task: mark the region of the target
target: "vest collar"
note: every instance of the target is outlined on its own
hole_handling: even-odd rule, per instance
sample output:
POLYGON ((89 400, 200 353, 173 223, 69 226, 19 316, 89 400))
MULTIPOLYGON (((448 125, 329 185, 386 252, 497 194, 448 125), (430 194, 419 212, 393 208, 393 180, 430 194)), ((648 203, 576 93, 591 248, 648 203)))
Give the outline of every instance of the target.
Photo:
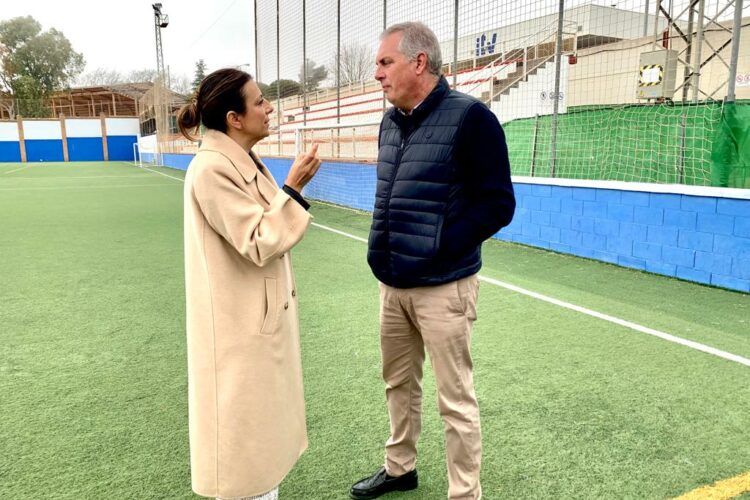
POLYGON ((405 115, 395 110, 391 114, 391 119, 400 126, 406 122, 406 120, 410 120, 415 123, 420 122, 447 96, 450 91, 450 87, 444 76, 441 76, 437 84, 427 97, 414 109, 410 115, 405 115))

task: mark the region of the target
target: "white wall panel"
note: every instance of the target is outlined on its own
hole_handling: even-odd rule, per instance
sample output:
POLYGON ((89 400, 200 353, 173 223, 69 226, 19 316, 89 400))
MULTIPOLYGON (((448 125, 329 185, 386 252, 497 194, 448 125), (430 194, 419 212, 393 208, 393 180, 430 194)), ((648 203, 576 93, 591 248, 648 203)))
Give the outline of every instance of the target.
POLYGON ((66 127, 66 133, 67 137, 76 138, 85 138, 89 137, 93 138, 97 137, 101 137, 101 119, 65 119, 66 127))
POLYGON ((138 118, 106 118, 106 127, 108 136, 139 136, 139 122, 138 118))
POLYGON ((0 141, 19 141, 18 131, 18 127, 17 122, 0 122, 0 141))
POLYGON ((61 140, 62 137, 61 133, 60 120, 40 121, 28 121, 24 120, 23 124, 24 132, 24 136, 26 140, 61 140))

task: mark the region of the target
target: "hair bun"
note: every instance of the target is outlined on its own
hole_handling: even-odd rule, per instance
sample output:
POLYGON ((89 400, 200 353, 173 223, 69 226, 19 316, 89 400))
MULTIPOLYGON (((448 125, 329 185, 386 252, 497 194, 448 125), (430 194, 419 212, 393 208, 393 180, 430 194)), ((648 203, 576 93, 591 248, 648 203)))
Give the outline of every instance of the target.
POLYGON ((195 98, 193 98, 180 109, 177 118, 177 123, 181 133, 190 140, 196 140, 191 134, 200 124, 200 112, 195 98))

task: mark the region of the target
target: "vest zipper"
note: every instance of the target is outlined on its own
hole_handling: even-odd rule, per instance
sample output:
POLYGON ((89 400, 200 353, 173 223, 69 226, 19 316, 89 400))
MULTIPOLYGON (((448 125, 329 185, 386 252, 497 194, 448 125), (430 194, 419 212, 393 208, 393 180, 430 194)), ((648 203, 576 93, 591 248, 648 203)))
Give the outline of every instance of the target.
POLYGON ((405 144, 412 131, 411 129, 408 134, 404 136, 402 132, 401 143, 399 147, 396 160, 394 164, 393 174, 390 180, 386 198, 387 202, 385 209, 386 241, 386 245, 390 250, 390 216, 389 218, 391 196, 392 190, 403 153, 404 152, 405 144))

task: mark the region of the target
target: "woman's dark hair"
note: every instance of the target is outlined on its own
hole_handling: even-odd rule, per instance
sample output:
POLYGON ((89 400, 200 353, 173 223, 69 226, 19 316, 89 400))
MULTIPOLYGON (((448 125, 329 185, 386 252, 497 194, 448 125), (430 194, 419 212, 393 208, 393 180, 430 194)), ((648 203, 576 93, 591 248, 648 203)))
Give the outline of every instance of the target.
POLYGON ((192 101, 181 108, 178 114, 177 121, 180 132, 190 140, 197 140, 190 134, 202 123, 206 128, 226 132, 226 116, 229 111, 234 111, 240 114, 244 114, 246 110, 243 88, 248 81, 252 80, 252 76, 245 72, 231 68, 225 68, 213 72, 204 78, 200 84, 195 97, 192 101))

